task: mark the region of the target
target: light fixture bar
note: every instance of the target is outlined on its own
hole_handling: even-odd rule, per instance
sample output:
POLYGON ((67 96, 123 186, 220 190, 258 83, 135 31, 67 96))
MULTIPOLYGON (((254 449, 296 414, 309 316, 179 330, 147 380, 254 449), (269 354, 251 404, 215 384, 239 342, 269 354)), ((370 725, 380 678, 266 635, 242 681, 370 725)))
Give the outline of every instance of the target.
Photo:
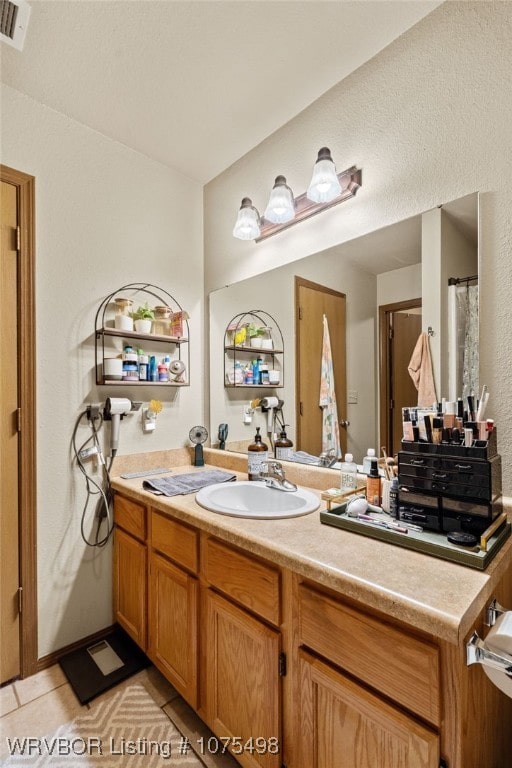
POLYGON ((275 224, 262 218, 260 222, 260 234, 254 241, 259 242, 316 214, 355 196, 356 192, 362 186, 362 177, 361 170, 354 166, 337 174, 341 187, 341 193, 337 197, 330 201, 325 203, 316 203, 308 199, 306 192, 295 198, 295 217, 291 220, 287 222, 279 224, 275 224))

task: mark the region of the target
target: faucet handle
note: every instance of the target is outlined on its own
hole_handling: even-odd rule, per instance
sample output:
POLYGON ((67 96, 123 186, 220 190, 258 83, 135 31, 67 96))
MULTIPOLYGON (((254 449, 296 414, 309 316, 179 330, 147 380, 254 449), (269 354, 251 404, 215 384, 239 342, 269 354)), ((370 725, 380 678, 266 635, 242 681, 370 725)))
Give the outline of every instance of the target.
POLYGON ((284 477, 284 471, 281 463, 277 461, 273 460, 272 460, 268 462, 268 470, 280 476, 284 477))

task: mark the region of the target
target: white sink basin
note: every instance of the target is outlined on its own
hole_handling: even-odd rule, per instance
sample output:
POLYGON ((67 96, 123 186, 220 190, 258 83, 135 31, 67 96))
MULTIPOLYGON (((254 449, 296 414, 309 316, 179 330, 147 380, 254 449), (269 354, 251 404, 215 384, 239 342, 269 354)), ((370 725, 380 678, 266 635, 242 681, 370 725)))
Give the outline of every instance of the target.
POLYGON ((196 495, 197 503, 208 510, 222 514, 246 518, 275 519, 299 516, 311 513, 320 506, 320 500, 316 495, 305 489, 300 488, 296 491, 283 491, 266 486, 265 482, 257 481, 239 481, 231 483, 222 483, 208 486, 198 491, 196 495))

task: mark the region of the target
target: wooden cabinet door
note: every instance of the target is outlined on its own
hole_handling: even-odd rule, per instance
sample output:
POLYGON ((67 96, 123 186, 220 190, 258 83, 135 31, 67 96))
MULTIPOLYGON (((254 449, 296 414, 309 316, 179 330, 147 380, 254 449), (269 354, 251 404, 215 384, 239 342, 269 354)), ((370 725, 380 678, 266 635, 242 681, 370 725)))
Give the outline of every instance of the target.
POLYGON ((437 734, 318 659, 300 650, 300 678, 301 682, 300 715, 296 730, 301 743, 300 768, 386 768, 439 768, 439 740, 437 734))
POLYGON ((277 768, 281 765, 280 746, 280 691, 279 668, 280 634, 209 589, 206 598, 207 622, 205 644, 206 678, 206 712, 207 722, 217 736, 236 740, 232 750, 240 764, 246 768, 277 768), (261 746, 260 753, 253 748, 261 746))
POLYGON ((198 660, 197 626, 198 616, 198 580, 159 555, 152 553, 150 559, 149 596, 149 649, 148 654, 153 662, 182 695, 192 707, 197 708, 197 682, 198 660))
POLYGON ((145 545, 121 529, 116 527, 114 537, 114 615, 116 620, 142 649, 146 651, 147 634, 146 630, 147 620, 146 600, 147 590, 147 549, 145 545))

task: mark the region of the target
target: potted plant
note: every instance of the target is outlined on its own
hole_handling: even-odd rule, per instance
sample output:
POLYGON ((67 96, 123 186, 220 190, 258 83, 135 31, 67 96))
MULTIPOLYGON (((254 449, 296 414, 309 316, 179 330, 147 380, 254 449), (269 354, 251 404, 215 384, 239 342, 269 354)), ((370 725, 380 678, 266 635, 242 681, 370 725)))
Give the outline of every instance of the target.
POLYGON ((154 319, 154 311, 149 307, 147 301, 143 306, 139 306, 131 315, 134 321, 135 329, 137 333, 147 334, 151 333, 152 322, 154 319))
POLYGON ((260 348, 263 346, 263 338, 267 336, 269 329, 264 326, 258 326, 252 322, 247 325, 247 335, 249 338, 251 347, 260 348))

